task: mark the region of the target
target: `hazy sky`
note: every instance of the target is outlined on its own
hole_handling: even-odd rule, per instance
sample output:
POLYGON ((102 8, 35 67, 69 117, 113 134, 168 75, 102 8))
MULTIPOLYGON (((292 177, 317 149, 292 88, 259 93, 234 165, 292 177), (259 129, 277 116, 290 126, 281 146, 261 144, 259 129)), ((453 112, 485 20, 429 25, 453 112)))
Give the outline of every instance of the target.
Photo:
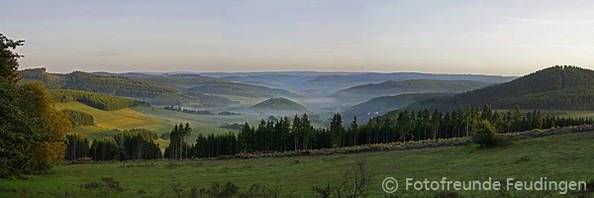
POLYGON ((16 51, 26 55, 21 61, 21 68, 45 66, 52 72, 68 72, 73 70, 122 72, 127 71, 268 71, 293 70, 340 71, 365 71, 388 72, 413 71, 437 73, 472 73, 522 75, 554 64, 570 64, 591 68, 594 63, 594 1, 498 1, 465 0, 453 1, 436 0, 380 1, 367 0, 357 1, 288 0, 252 1, 243 0, 225 1, 149 1, 145 0, 133 1, 48 1, 0 0, 2 7, 0 14, 0 32, 13 39, 26 39, 26 45, 16 51))

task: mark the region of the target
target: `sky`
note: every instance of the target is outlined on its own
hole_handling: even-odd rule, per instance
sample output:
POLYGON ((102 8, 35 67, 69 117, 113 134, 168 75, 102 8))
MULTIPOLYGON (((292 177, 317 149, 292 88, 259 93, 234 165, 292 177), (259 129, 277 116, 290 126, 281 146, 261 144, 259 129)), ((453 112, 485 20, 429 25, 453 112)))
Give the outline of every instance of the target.
POLYGON ((169 72, 174 71, 215 72, 278 71, 422 72, 431 73, 458 73, 512 75, 523 75, 553 65, 575 65, 593 69, 594 61, 594 1, 552 1, 454 0, 360 1, 338 0, 333 1, 315 0, 272 0, 154 1, 150 0, 56 1, 0 0, 3 9, 0 13, 0 32, 9 38, 26 40, 25 46, 16 49, 26 57, 20 60, 21 68, 45 67, 52 72, 70 72, 75 70, 120 72, 139 71, 169 72))

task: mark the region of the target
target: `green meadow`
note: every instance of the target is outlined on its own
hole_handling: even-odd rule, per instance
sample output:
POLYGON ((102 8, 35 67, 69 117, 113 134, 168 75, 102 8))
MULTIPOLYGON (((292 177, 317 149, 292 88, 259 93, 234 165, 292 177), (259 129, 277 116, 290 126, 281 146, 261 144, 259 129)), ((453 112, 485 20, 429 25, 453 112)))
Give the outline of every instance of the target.
MULTIPOLYGON (((179 161, 160 160, 141 162, 107 162, 95 164, 86 164, 56 165, 48 173, 39 175, 27 175, 26 179, 8 180, 0 180, 0 196, 5 197, 177 197, 174 188, 183 197, 189 196, 193 187, 201 188, 208 187, 215 182, 223 183, 231 182, 238 186, 240 192, 247 192, 250 185, 257 184, 267 187, 282 197, 314 197, 313 186, 337 185, 343 181, 345 175, 356 167, 357 162, 365 162, 365 174, 371 178, 367 189, 371 197, 433 197, 439 192, 429 191, 406 191, 400 190, 390 195, 384 194, 381 185, 383 178, 390 176, 399 180, 402 190, 405 178, 439 180, 444 176, 451 180, 487 180, 490 176, 494 180, 505 180, 510 177, 519 180, 537 180, 541 177, 547 177, 549 181, 570 180, 587 181, 591 185, 594 180, 594 132, 587 132, 518 140, 513 141, 510 146, 487 149, 482 149, 475 146, 429 148, 415 150, 317 156, 218 160, 206 159, 179 161), (84 190, 81 186, 86 183, 100 181, 102 177, 112 177, 119 182, 124 191, 120 193, 105 194, 101 192, 84 190)), ((511 191, 507 192, 461 191, 457 194, 462 197, 497 197, 504 195, 511 197, 577 197, 579 192, 569 192, 563 195, 556 191, 511 191)), ((582 196, 594 196, 592 190, 582 196)))

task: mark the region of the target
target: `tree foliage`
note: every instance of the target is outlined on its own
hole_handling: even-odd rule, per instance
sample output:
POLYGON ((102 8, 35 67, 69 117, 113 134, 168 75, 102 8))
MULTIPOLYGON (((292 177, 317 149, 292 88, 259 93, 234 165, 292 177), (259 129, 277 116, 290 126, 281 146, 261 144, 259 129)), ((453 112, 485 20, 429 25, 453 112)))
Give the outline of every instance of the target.
POLYGON ((185 126, 181 123, 179 125, 175 125, 173 130, 170 133, 170 138, 169 136, 170 143, 165 151, 165 156, 168 158, 177 159, 188 158, 188 150, 192 150, 187 143, 187 139, 192 132, 192 129, 187 122, 185 126))
POLYGON ((89 148, 90 144, 88 139, 80 134, 72 134, 70 135, 66 135, 66 139, 67 139, 66 143, 67 147, 66 152, 64 159, 69 160, 76 160, 79 158, 86 157, 90 157, 89 148))
POLYGON ((151 131, 143 129, 132 129, 116 134, 113 136, 94 140, 90 146, 87 138, 79 135, 74 135, 68 136, 68 146, 66 159, 71 160, 75 160, 82 157, 90 157, 94 160, 100 161, 113 160, 124 160, 147 159, 157 159, 162 157, 162 154, 158 144, 153 141, 158 139, 158 135, 151 131))
POLYGON ((63 109, 62 112, 67 114, 68 115, 68 119, 70 122, 72 127, 83 126, 87 126, 94 125, 94 120, 93 116, 87 113, 80 111, 73 110, 67 109, 63 109))
POLYGON ((17 71, 19 55, 11 50, 21 45, 23 41, 13 41, 0 34, 0 112, 0 177, 6 177, 15 176, 32 171, 48 169, 52 163, 63 158, 65 147, 65 133, 71 128, 66 114, 53 109, 53 99, 42 85, 37 83, 17 84, 19 80, 17 71))
POLYGON ((53 97, 55 102, 63 103, 70 102, 81 102, 86 104, 86 105, 107 111, 117 110, 129 107, 141 103, 132 99, 125 98, 103 94, 84 91, 59 89, 55 89, 49 91, 53 97))
POLYGON ((0 76, 6 78, 9 82, 13 84, 18 83, 20 79, 19 77, 19 73, 17 72, 19 64, 18 63, 18 58, 23 57, 17 53, 13 51, 17 46, 23 46, 24 40, 19 40, 15 41, 6 37, 0 33, 0 76))
POLYGON ((478 144, 483 147, 490 147, 495 146, 498 144, 500 137, 495 128, 488 120, 483 120, 479 122, 478 122, 473 125, 472 135, 472 139, 474 143, 478 144))

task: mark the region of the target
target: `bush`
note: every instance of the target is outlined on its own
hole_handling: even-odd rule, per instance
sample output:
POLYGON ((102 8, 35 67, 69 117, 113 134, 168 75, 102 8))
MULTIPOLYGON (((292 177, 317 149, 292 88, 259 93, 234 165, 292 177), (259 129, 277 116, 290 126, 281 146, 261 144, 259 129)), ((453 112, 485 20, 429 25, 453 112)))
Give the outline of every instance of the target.
POLYGON ((504 140, 499 133, 498 134, 495 128, 490 122, 486 120, 481 120, 483 121, 477 122, 475 123, 472 128, 472 141, 477 144, 478 144, 482 147, 492 147, 504 144, 504 140))
POLYGON ((124 189, 120 186, 120 182, 115 180, 111 177, 102 177, 100 182, 92 182, 86 183, 81 185, 81 190, 84 189, 90 192, 94 191, 106 193, 104 194, 108 195, 106 194, 116 193, 120 193, 124 191, 124 189))

